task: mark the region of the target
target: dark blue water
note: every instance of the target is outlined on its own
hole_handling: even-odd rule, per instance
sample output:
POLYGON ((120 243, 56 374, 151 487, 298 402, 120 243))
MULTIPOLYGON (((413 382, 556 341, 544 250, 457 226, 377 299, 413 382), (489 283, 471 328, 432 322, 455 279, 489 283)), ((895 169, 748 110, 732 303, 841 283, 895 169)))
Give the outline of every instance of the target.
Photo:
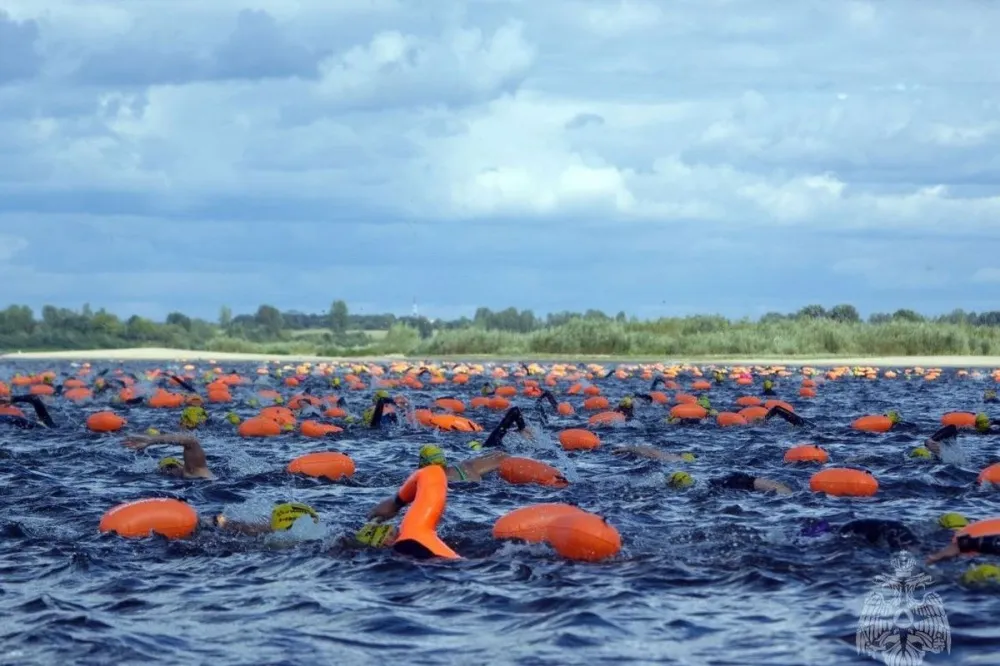
MULTIPOLYGON (((994 664, 1000 662, 997 588, 965 588, 957 580, 968 565, 988 558, 962 558, 927 568, 921 557, 944 546, 951 537, 935 525, 940 513, 957 510, 974 519, 1000 515, 996 494, 975 485, 978 470, 997 459, 997 437, 966 435, 959 439, 969 460, 960 466, 914 461, 906 455, 952 409, 980 411, 987 380, 945 375, 938 380, 846 380, 822 383, 816 400, 797 399, 798 378, 783 380, 777 391, 819 430, 807 433, 777 421, 747 428, 667 426, 663 406, 639 404, 634 422, 601 432, 604 444, 597 452, 565 453, 554 434, 586 418, 550 419, 546 427, 535 415, 535 400, 513 398, 533 418, 534 442, 512 433, 505 441, 508 452, 551 462, 574 482, 564 490, 510 485, 498 478, 453 486, 439 533, 466 558, 457 562, 417 562, 387 551, 345 549, 337 538, 359 528, 372 505, 394 492, 414 467, 420 445, 436 441, 454 461, 470 455, 468 433, 443 434, 401 425, 376 434, 354 427, 332 440, 316 441, 293 434, 266 440, 242 440, 221 416, 231 408, 245 417, 257 411, 244 402, 274 379, 258 379, 255 387, 234 390, 237 406, 208 406, 214 422, 199 431, 216 481, 182 481, 156 474, 158 457, 178 452, 159 448, 137 453, 122 447, 123 435, 94 435, 83 426, 87 414, 107 406, 103 398, 84 404, 50 401, 58 431, 0 429, 0 664, 296 664, 385 663, 536 664, 651 663, 706 664, 831 664, 876 663, 855 651, 855 631, 874 576, 891 572, 891 550, 840 537, 799 538, 802 518, 822 515, 835 524, 857 517, 901 519, 923 538, 917 561, 934 582, 917 594, 940 594, 951 631, 951 654, 926 654, 925 663, 994 664), (323 526, 303 541, 202 532, 187 541, 127 540, 96 531, 103 512, 120 502, 152 496, 184 498, 203 514, 266 519, 275 502, 305 501, 321 512, 323 526), (564 561, 545 545, 496 544, 489 533, 495 519, 513 508, 546 501, 570 502, 605 516, 623 535, 621 556, 598 565, 564 561), (809 493, 807 480, 817 467, 783 465, 783 450, 804 440, 825 446, 835 466, 859 455, 881 483, 874 499, 840 499, 809 493), (359 470, 351 481, 336 484, 286 475, 287 460, 309 451, 333 449, 352 455, 359 470), (736 469, 784 481, 796 490, 790 497, 708 489, 706 480, 736 469), (848 430, 853 417, 897 408, 919 432, 867 435, 848 430), (696 463, 671 465, 610 455, 615 444, 647 444, 698 455, 696 463), (686 492, 667 489, 663 473, 684 468, 697 480, 686 492)), ((127 431, 176 430, 177 410, 131 409, 127 431)), ((415 404, 446 393, 469 399, 481 385, 473 380, 468 387, 406 393, 415 404)), ((648 381, 597 381, 609 398, 648 389, 648 381)), ((748 389, 729 384, 709 391, 716 408, 727 408, 748 389)), ((368 404, 370 392, 344 392, 350 411, 359 415, 368 404)), ((23 364, 0 368, 0 379, 45 368, 23 364)), ((479 411, 470 414, 489 430, 502 415, 479 411)))

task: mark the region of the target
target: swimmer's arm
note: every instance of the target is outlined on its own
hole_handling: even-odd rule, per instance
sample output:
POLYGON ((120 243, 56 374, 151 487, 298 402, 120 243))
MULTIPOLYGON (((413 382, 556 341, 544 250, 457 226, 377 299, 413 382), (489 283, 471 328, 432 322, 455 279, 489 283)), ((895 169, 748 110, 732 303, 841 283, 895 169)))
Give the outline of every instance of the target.
POLYGON ((214 520, 214 525, 221 530, 234 533, 250 536, 255 536, 272 532, 270 525, 263 523, 249 523, 231 520, 220 514, 214 520))
POLYGON ((807 423, 805 419, 780 405, 774 405, 765 415, 764 420, 766 421, 770 419, 774 416, 779 416, 792 425, 797 426, 803 426, 807 423))
POLYGON ((55 424, 50 415, 45 405, 37 395, 24 395, 12 397, 9 402, 12 404, 19 403, 26 403, 31 405, 36 414, 37 418, 48 428, 56 428, 55 424))
POLYGON ((792 492, 790 488, 784 484, 773 480, 758 477, 754 481, 754 490, 761 492, 770 492, 772 491, 781 494, 789 494, 792 492))
POLYGON ((398 513, 407 503, 402 501, 398 494, 384 500, 375 506, 368 514, 368 519, 378 519, 387 520, 395 517, 398 513))
POLYGON ((210 478, 211 474, 208 469, 206 456, 198 439, 189 435, 179 434, 166 434, 153 437, 140 436, 132 438, 124 443, 127 447, 137 450, 142 450, 152 445, 163 444, 179 445, 183 447, 184 477, 191 477, 210 478))
POLYGON ((627 455, 634 455, 656 460, 674 462, 683 460, 682 456, 661 451, 651 446, 623 446, 612 449, 611 454, 620 456, 627 455))
POLYGON ((509 457, 507 453, 500 451, 491 453, 464 461, 460 464, 464 471, 473 475, 484 476, 498 469, 500 465, 505 458, 509 457))

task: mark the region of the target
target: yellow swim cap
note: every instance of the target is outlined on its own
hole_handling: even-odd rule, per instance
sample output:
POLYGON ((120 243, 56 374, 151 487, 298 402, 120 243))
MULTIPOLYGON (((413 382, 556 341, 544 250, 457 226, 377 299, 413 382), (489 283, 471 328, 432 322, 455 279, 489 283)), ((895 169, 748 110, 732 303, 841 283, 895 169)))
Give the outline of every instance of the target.
POLYGON ((629 408, 633 406, 633 399, 627 395, 620 400, 619 405, 622 408, 629 408))
POLYGON ((960 529, 968 525, 969 521, 961 514, 953 512, 943 514, 939 519, 938 522, 941 527, 947 529, 960 529))
POLYGON ((697 459, 696 458, 693 453, 686 452, 681 454, 681 457, 683 461, 688 462, 693 462, 697 459))
POLYGON ((373 401, 377 401, 378 399, 382 399, 389 398, 388 391, 382 389, 376 391, 373 398, 373 401))
POLYGON ((275 397, 273 401, 275 405, 280 405, 284 403, 284 401, 283 397, 279 395, 275 397))
POLYGON ((161 459, 158 465, 159 469, 163 470, 167 469, 176 468, 183 468, 183 464, 182 461, 174 457, 168 457, 161 459))
POLYGON ((474 440, 469 443, 469 447, 474 450, 481 450, 482 446, 482 443, 477 440, 474 440))
POLYGON ((964 573, 961 578, 962 583, 968 585, 994 583, 1000 582, 1000 567, 992 564, 981 564, 970 568, 964 573))
POLYGON ((901 419, 899 412, 894 410, 890 410, 886 415, 890 420, 893 424, 897 424, 901 419))
POLYGON ((988 416, 984 413, 978 413, 975 417, 975 428, 980 431, 987 431, 990 426, 990 420, 988 416))
POLYGON ((241 422, 241 417, 234 412, 229 412, 226 416, 227 421, 233 425, 239 425, 241 422))
POLYGON ((923 446, 912 449, 910 453, 910 457, 915 458, 928 459, 932 458, 932 454, 930 450, 923 446))
POLYGON ((150 427, 145 432, 146 435, 151 436, 156 436, 160 435, 160 431, 156 428, 150 427))
POLYGON ((181 426, 187 428, 194 428, 203 423, 207 420, 207 414, 203 407, 197 406, 188 406, 182 411, 180 419, 181 426))
POLYGON ((365 545, 376 548, 384 547, 389 545, 395 540, 396 530, 394 526, 390 523, 377 523, 373 522, 365 525, 355 534, 355 539, 359 542, 365 545))
POLYGON ((273 509, 271 519, 271 527, 273 531, 288 530, 302 516, 309 515, 313 517, 314 522, 319 523, 318 514, 310 506, 300 503, 285 503, 277 506, 273 509))
POLYGON ((668 476, 667 481, 668 485, 674 488, 685 488, 691 486, 693 483, 693 479, 689 473, 682 471, 677 471, 668 476))
POLYGON ((422 467, 435 464, 442 466, 447 466, 446 456, 441 448, 434 445, 425 445, 420 449, 419 456, 419 466, 422 467))

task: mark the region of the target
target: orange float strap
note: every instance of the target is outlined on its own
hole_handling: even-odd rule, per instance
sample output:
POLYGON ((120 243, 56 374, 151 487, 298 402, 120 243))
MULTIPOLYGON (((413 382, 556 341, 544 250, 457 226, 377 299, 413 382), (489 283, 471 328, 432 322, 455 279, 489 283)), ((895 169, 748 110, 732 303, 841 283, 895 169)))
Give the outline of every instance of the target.
POLYGON ((413 472, 401 487, 395 498, 398 507, 410 505, 400 525, 399 533, 393 547, 396 551, 422 559, 437 557, 452 559, 461 558, 438 537, 436 530, 446 505, 448 481, 445 469, 439 465, 428 465, 413 472))

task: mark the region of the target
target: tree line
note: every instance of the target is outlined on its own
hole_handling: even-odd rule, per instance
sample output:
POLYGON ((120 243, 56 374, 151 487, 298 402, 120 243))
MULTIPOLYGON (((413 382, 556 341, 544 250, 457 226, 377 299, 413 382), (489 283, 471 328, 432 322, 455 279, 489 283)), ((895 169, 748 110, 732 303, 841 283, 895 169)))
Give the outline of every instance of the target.
POLYGON ((229 307, 222 307, 215 322, 172 311, 161 322, 134 315, 124 319, 102 308, 94 311, 89 304, 78 310, 47 305, 37 314, 28 306, 13 304, 0 312, 0 350, 61 350, 155 346, 219 351, 340 355, 391 353, 454 355, 469 354, 624 354, 646 355, 793 354, 1000 354, 1000 311, 973 313, 957 309, 949 314, 929 317, 908 309, 873 314, 864 321, 853 305, 809 305, 791 313, 768 313, 756 320, 731 320, 716 314, 642 320, 619 311, 614 317, 599 310, 550 313, 541 317, 530 310, 477 308, 472 318, 433 320, 423 317, 352 313, 344 300, 334 300, 325 313, 283 312, 271 304, 263 304, 252 314, 234 315, 229 307))

